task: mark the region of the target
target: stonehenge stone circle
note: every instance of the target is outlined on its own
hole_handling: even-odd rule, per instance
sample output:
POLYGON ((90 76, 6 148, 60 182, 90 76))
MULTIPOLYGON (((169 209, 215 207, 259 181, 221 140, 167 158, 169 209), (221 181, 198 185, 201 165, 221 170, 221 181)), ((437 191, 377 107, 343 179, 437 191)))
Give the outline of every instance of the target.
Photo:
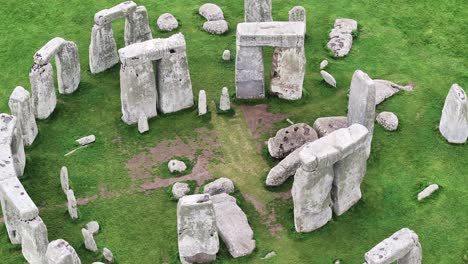
MULTIPOLYGON (((264 76, 264 71, 262 47, 289 48, 303 48, 304 44, 305 28, 305 23, 301 22, 261 22, 257 23, 240 23, 237 27, 237 40, 236 44, 237 48, 236 59, 236 96, 240 99, 260 99, 265 97, 264 76)), ((278 63, 283 64, 288 60, 284 60, 278 63)), ((275 67, 281 68, 282 64, 275 67)))
POLYGON ((168 13, 164 13, 158 18, 157 23, 158 26, 161 31, 170 31, 174 30, 178 28, 178 22, 177 20, 172 14, 168 13))
POLYGON ((281 159, 285 157, 298 148, 302 146, 306 143, 318 139, 318 135, 314 129, 308 125, 304 123, 298 123, 285 128, 279 130, 276 135, 268 140, 268 149, 270 156, 277 159, 281 159))
POLYGON ((86 136, 78 139, 76 141, 79 145, 83 146, 88 145, 95 142, 96 140, 96 139, 95 135, 88 135, 90 136, 86 136))
MULTIPOLYGON (((288 100, 297 100, 302 98, 302 94, 306 60, 304 49, 304 47, 299 47, 295 48, 276 48, 273 53, 273 57, 272 62, 270 78, 271 88, 271 92, 280 98, 288 100)), ((303 22, 305 31, 306 16, 304 7, 297 6, 289 11, 289 22, 303 22)))
POLYGON ((177 160, 170 160, 168 163, 168 168, 171 173, 182 172, 186 170, 187 168, 186 164, 184 162, 177 160))
POLYGON ((198 102, 198 112, 199 116, 205 115, 207 112, 207 99, 205 90, 201 90, 199 91, 198 102))
POLYGON ((422 249, 417 234, 413 231, 407 228, 403 228, 378 244, 365 254, 365 264, 390 264, 396 261, 400 264, 422 264, 422 249))
POLYGON ((244 0, 245 20, 245 22, 271 22, 272 20, 272 1, 270 0, 244 0))
POLYGON ((187 183, 183 183, 177 182, 173 185, 172 190, 172 192, 174 199, 178 200, 185 195, 190 192, 190 188, 188 184, 187 183))
POLYGON ((213 204, 215 214, 216 224, 219 234, 224 243, 227 247, 232 257, 236 258, 249 255, 255 250, 256 243, 253 239, 253 232, 248 222, 246 214, 242 210, 237 204, 235 198, 225 193, 221 193, 211 197, 213 204))
POLYGON ((84 243, 86 249, 93 252, 97 252, 98 250, 98 248, 95 241, 92 233, 86 229, 84 228, 82 228, 81 232, 82 232, 84 243))
POLYGON ((398 124, 399 124, 398 118, 394 113, 390 112, 382 112, 378 114, 376 120, 385 130, 390 131, 394 131, 398 128, 398 124))
POLYGON ((120 78, 122 109, 123 114, 122 119, 126 124, 133 124, 137 122, 140 114, 144 113, 148 119, 157 116, 157 111, 164 113, 170 113, 179 111, 193 106, 194 102, 192 88, 187 59, 185 39, 181 32, 165 39, 154 39, 143 42, 133 44, 119 50, 120 59, 122 63, 120 73, 120 78), (156 70, 153 66, 154 61, 156 61, 156 70))
POLYGON ((66 241, 62 239, 51 241, 47 247, 46 256, 49 264, 81 264, 81 261, 74 248, 66 241))
POLYGON ((207 194, 210 194, 211 196, 223 193, 229 194, 234 192, 235 189, 234 184, 230 179, 226 178, 220 178, 210 183, 205 186, 203 192, 207 194))
POLYGON ((216 260, 216 255, 219 249, 219 241, 215 218, 215 214, 213 204, 210 195, 206 194, 197 194, 193 195, 185 196, 178 200, 177 211, 178 245, 180 259, 182 263, 199 263, 208 262, 216 260))
POLYGON ((447 96, 445 101, 439 126, 439 130, 442 135, 449 143, 458 144, 462 144, 466 142, 468 137, 468 99, 466 94, 462 87, 457 84, 453 84, 447 96))
POLYGON ((417 197, 418 201, 420 201, 430 196, 436 191, 439 189, 439 185, 435 184, 431 184, 418 194, 417 197))
POLYGON ((18 177, 23 176, 24 171, 26 162, 26 158, 24 148, 21 129, 19 121, 15 116, 6 114, 0 114, 0 165, 3 169, 0 178, 7 178, 13 176, 18 177))
POLYGON ((63 166, 61 169, 60 173, 60 177, 61 187, 64 193, 66 194, 69 189, 69 182, 68 171, 67 167, 63 166))
POLYGON ((306 144, 299 153, 301 167, 296 171, 292 191, 294 206, 294 215, 296 232, 310 232, 321 227, 331 220, 333 210, 338 216, 345 212, 361 198, 360 186, 366 171, 367 161, 366 150, 367 128, 359 124, 354 124, 347 128, 338 130, 313 142, 306 144))
POLYGON ((224 20, 224 16, 223 12, 221 8, 215 4, 211 3, 206 3, 199 8, 199 14, 204 17, 207 21, 213 21, 224 20))
POLYGON ((326 46, 333 52, 335 57, 343 57, 347 55, 350 51, 352 46, 353 41, 353 37, 352 33, 358 29, 358 24, 355 20, 351 19, 336 19, 333 30, 329 33, 330 40, 326 46))
POLYGON ((336 81, 335 79, 331 74, 324 70, 321 70, 320 73, 324 81, 331 86, 335 87, 336 89, 336 81))
POLYGON ((71 189, 70 189, 66 191, 67 203, 68 212, 71 218, 71 219, 75 220, 78 219, 77 202, 74 193, 75 192, 71 189))
POLYGON ((229 95, 228 88, 223 86, 222 91, 220 98, 220 102, 219 106, 221 111, 227 111, 231 109, 231 107, 229 95))
POLYGON ((348 127, 348 121, 346 116, 336 116, 334 117, 325 117, 317 118, 314 123, 313 127, 316 131, 318 133, 319 137, 323 137, 333 132, 334 131, 339 129, 348 127))
POLYGON ((47 264, 46 253, 48 244, 49 244, 48 238, 48 234, 46 226, 42 220, 39 216, 38 216, 30 220, 20 220, 21 244, 22 249, 22 253, 27 262, 30 263, 47 264))
POLYGON ((231 57, 231 53, 230 50, 224 50, 222 57, 224 61, 230 61, 231 57))
POLYGON ((29 92, 22 87, 18 85, 14 90, 9 99, 9 107, 11 111, 12 115, 16 116, 19 123, 19 127, 21 128, 22 138, 25 146, 30 146, 34 141, 38 133, 38 130, 33 110, 32 111, 30 96, 29 92))
POLYGON ((92 221, 87 224, 86 224, 85 228, 93 235, 97 234, 99 231, 100 227, 98 223, 99 222, 93 221, 92 221))

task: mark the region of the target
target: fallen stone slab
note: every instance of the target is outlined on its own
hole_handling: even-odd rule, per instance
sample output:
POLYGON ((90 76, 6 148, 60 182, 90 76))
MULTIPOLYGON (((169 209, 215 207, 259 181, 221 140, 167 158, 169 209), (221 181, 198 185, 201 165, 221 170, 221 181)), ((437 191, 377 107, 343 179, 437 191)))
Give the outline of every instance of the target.
POLYGON ((269 259, 276 256, 276 252, 274 251, 272 251, 268 253, 263 257, 261 258, 262 260, 269 259))
POLYGON ((439 189, 439 185, 435 184, 431 184, 418 194, 417 197, 418 201, 420 201, 430 196, 439 189))
POLYGON ((378 114, 376 120, 385 130, 390 131, 394 131, 398 128, 398 124, 399 124, 398 118, 394 113, 390 112, 382 112, 378 114))
POLYGON ((299 156, 300 151, 303 149, 306 144, 305 144, 294 151, 287 156, 271 169, 268 174, 266 180, 266 186, 278 186, 282 184, 290 177, 294 175, 301 164, 299 156))
POLYGON ((58 239, 50 242, 47 248, 46 255, 49 264, 81 264, 81 261, 74 248, 66 241, 62 239, 58 239))
POLYGON ((178 22, 176 18, 171 14, 170 13, 167 13, 163 14, 158 18, 157 23, 158 26, 161 31, 172 31, 178 28, 178 22))
POLYGON ((321 70, 320 73, 321 74, 324 81, 328 84, 336 88, 336 81, 334 77, 329 73, 327 71, 321 70))
POLYGON ((18 120, 24 144, 24 145, 29 146, 33 143, 38 133, 38 130, 33 110, 31 107, 31 100, 29 92, 22 87, 21 86, 17 86, 12 93, 9 99, 9 107, 11 111, 12 115, 16 116, 18 120))
POLYGON ((330 40, 326 46, 333 52, 335 57, 343 57, 347 55, 350 51, 352 46, 353 41, 353 37, 352 33, 358 29, 358 24, 356 20, 350 19, 336 19, 333 30, 329 33, 330 40))
POLYGON ((439 124, 439 130, 442 135, 449 143, 458 144, 462 144, 466 142, 468 138, 468 99, 466 94, 462 87, 457 84, 453 84, 446 98, 442 112, 441 120, 439 124))
POLYGON ((304 123, 298 123, 285 128, 279 130, 276 135, 268 140, 268 149, 269 153, 273 158, 280 159, 284 158, 292 152, 306 143, 319 139, 315 129, 304 123))
POLYGON ((334 117, 325 117, 317 118, 314 123, 313 126, 317 133, 320 138, 325 136, 339 129, 348 127, 348 123, 347 118, 346 116, 336 116, 334 117))
POLYGON ((92 221, 87 224, 86 224, 85 228, 93 235, 97 234, 99 231, 100 227, 97 221, 92 221))
POLYGON ((228 31, 229 27, 228 28, 228 23, 224 20, 218 20, 216 21, 208 21, 203 24, 203 29, 207 32, 213 34, 219 35, 223 34, 228 31))
POLYGON ((97 252, 98 250, 97 246, 92 233, 86 229, 84 228, 82 228, 82 232, 84 243, 86 249, 93 252, 97 252))
POLYGON ((208 194, 213 195, 224 193, 228 194, 233 193, 235 189, 234 184, 230 179, 226 178, 220 178, 210 183, 205 186, 203 192, 208 194))
POLYGON ((206 3, 199 8, 199 14, 209 21, 213 21, 224 20, 224 16, 223 12, 221 8, 215 4, 211 3, 206 3))
POLYGON ((88 145, 95 142, 96 138, 95 135, 88 135, 90 136, 86 136, 76 140, 76 142, 82 146, 88 145))
POLYGON ((174 199, 178 200, 190 192, 190 188, 188 184, 187 183, 183 183, 177 182, 173 185, 172 190, 172 192, 174 199))
POLYGON ((256 243, 253 239, 253 232, 248 222, 247 216, 237 204, 235 198, 224 193, 212 196, 212 200, 216 218, 216 225, 220 236, 224 243, 227 247, 232 257, 236 258, 249 255, 252 253, 255 248, 256 243))
POLYGON ((415 88, 411 85, 404 86, 396 84, 390 81, 384 80, 374 80, 375 87, 376 93, 376 105, 380 104, 381 103, 386 99, 392 96, 402 90, 407 91, 411 91, 415 88))

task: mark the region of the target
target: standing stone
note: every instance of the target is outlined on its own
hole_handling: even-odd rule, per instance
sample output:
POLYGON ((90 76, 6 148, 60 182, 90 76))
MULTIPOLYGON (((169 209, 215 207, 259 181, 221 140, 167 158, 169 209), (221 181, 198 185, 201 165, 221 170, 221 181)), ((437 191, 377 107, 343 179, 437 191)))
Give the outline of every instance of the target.
POLYGON ((174 199, 178 200, 185 195, 190 192, 190 188, 188 184, 187 183, 183 183, 177 182, 173 185, 172 190, 172 192, 174 199))
POLYGON ((198 103, 198 110, 199 116, 205 115, 207 112, 207 102, 206 93, 204 90, 200 90, 199 92, 198 103))
POLYGON ((16 116, 5 114, 0 114, 0 168, 2 168, 2 173, 0 173, 0 180, 5 179, 11 177, 19 177, 23 176, 24 171, 26 163, 26 159, 23 142, 21 128, 18 120, 16 116))
POLYGON ((462 87, 457 84, 453 84, 446 98, 439 126, 439 130, 442 135, 446 138, 449 143, 462 144, 466 142, 468 137, 468 100, 465 92, 462 87))
POLYGON ((245 22, 267 22, 272 21, 272 1, 270 0, 244 0, 245 16, 245 22))
POLYGON ((99 222, 93 221, 92 221, 87 224, 86 224, 85 228, 93 235, 97 234, 99 231, 100 227, 98 223, 99 222))
POLYGON ((46 256, 49 264, 82 264, 75 250, 69 243, 62 239, 51 241, 47 247, 46 256))
POLYGON ((201 263, 215 261, 216 259, 216 255, 219 249, 219 242, 218 233, 215 220, 215 214, 210 195, 206 194, 197 194, 182 197, 179 201, 177 207, 178 246, 180 259, 182 263, 201 263))
POLYGON ((22 134, 24 145, 29 146, 33 143, 38 133, 38 130, 36 122, 33 111, 31 107, 30 95, 29 92, 22 87, 18 85, 14 90, 10 97, 9 102, 9 107, 11 111, 12 115, 17 117, 22 134))
POLYGON ((98 250, 97 246, 92 233, 86 229, 84 228, 81 229, 84 241, 85 247, 88 250, 93 252, 97 252, 98 250))
POLYGON ((106 259, 107 263, 114 263, 114 258, 113 254, 108 248, 104 248, 103 251, 103 257, 106 259))
POLYGON ((324 70, 328 65, 328 61, 327 60, 323 60, 320 64, 320 70, 324 70))
POLYGON ((371 145, 373 134, 374 129, 375 111, 375 97, 376 99, 375 86, 373 80, 365 73, 359 70, 357 70, 353 75, 351 83, 348 107, 348 126, 356 123, 365 126, 369 131, 367 143, 366 142, 367 148, 366 153, 368 157, 370 155, 371 145))
POLYGON ((308 125, 304 123, 298 123, 282 129, 278 131, 276 135, 268 140, 268 149, 270 156, 277 159, 281 159, 285 157, 308 142, 318 139, 318 135, 314 129, 308 125))
POLYGON ((78 49, 77 45, 71 41, 67 41, 62 47, 60 51, 56 54, 56 63, 58 83, 58 89, 60 94, 70 94, 77 90, 80 82, 80 65, 78 49))
POLYGON ((398 118, 394 113, 390 112, 382 112, 378 114, 376 120, 385 130, 390 131, 394 131, 398 128, 398 124, 399 124, 398 118))
POLYGON ((62 189, 65 194, 66 194, 69 189, 69 184, 68 171, 67 167, 63 166, 61 169, 60 174, 60 180, 62 189))
POLYGON ((224 61, 230 61, 231 57, 231 54, 229 50, 225 50, 223 53, 223 56, 222 57, 224 61))
POLYGON ((46 226, 42 220, 38 215, 36 218, 29 220, 21 220, 20 224, 21 240, 22 253, 27 262, 33 264, 48 264, 46 256, 47 247, 49 243, 48 238, 48 234, 46 226))
POLYGON ((418 201, 420 201, 428 197, 433 194, 433 193, 439 189, 439 185, 435 184, 431 184, 418 194, 417 197, 418 201))
POLYGON ((219 234, 224 243, 227 247, 232 257, 236 258, 249 255, 252 253, 255 248, 256 243, 253 239, 253 232, 248 222, 246 214, 242 210, 237 204, 235 198, 227 194, 224 193, 212 196, 212 200, 215 214, 216 224, 219 234))
POLYGON ((71 218, 71 219, 75 220, 78 219, 77 203, 76 200, 73 190, 69 189, 66 193, 68 204, 68 212, 71 218))
POLYGON ((227 87, 223 87, 222 92, 220 99, 220 110, 223 111, 227 111, 231 109, 229 94, 228 89, 227 87))
POLYGON ((177 29, 178 25, 178 21, 177 20, 172 14, 168 13, 164 13, 158 18, 157 23, 158 26, 161 31, 171 31, 177 29))
POLYGON ((126 18, 125 23, 125 29, 124 33, 125 45, 127 46, 135 43, 142 42, 149 40, 153 38, 149 24, 147 11, 144 6, 138 6, 134 12, 129 12, 126 18))
POLYGON ((323 70, 321 70, 320 73, 321 74, 324 81, 328 84, 336 88, 336 81, 334 77, 329 73, 323 70))
POLYGON ((236 61, 236 97, 240 99, 261 99, 265 97, 264 75, 263 51, 262 47, 245 47, 237 46, 236 61))
POLYGON ((230 179, 226 178, 220 178, 210 183, 205 186, 203 192, 212 195, 220 194, 221 193, 225 193, 229 194, 234 192, 235 189, 234 184, 230 179))
POLYGON ((119 62, 119 56, 117 50, 117 46, 114 37, 111 23, 100 25, 94 25, 92 29, 91 42, 89 49, 89 55, 90 69, 93 74, 99 73, 104 71, 110 68, 119 62))
POLYGON ((49 63, 43 65, 35 64, 32 67, 29 76, 31 85, 32 95, 32 107, 36 118, 40 119, 44 119, 48 118, 55 108, 56 104, 56 97, 54 83, 54 75, 52 65, 49 63))
POLYGON ((149 127, 148 120, 145 114, 143 113, 142 113, 139 118, 138 121, 138 129, 139 133, 143 134, 144 133, 148 131, 149 131, 149 127))

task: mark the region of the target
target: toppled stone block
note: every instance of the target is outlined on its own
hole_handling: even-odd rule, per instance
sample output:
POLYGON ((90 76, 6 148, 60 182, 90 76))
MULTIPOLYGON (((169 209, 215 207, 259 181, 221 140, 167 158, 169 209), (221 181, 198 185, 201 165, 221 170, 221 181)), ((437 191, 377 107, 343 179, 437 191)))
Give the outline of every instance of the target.
POLYGON ((187 168, 186 164, 184 162, 177 160, 170 160, 168 163, 168 167, 170 172, 172 173, 181 172, 185 171, 187 168))
POLYGON ((336 81, 335 79, 331 74, 324 70, 321 70, 320 73, 321 74, 324 81, 328 84, 336 88, 336 81))
POLYGON ((19 126, 20 127, 24 145, 29 146, 33 143, 38 133, 38 130, 36 122, 33 111, 31 107, 31 103, 30 96, 29 92, 22 87, 18 85, 14 90, 10 97, 9 102, 9 107, 12 114, 18 118, 19 126))
POLYGON ((318 133, 319 137, 323 137, 339 129, 348 127, 348 123, 347 118, 346 116, 338 116, 334 117, 325 117, 317 118, 313 125, 313 127, 316 131, 318 133))
POLYGON ((277 132, 275 137, 270 138, 268 141, 268 149, 269 153, 273 158, 280 159, 284 158, 295 150, 302 146, 306 143, 318 139, 318 135, 314 129, 308 125, 304 123, 299 123, 290 126, 286 128, 281 129, 277 132))
POLYGON ((92 221, 87 224, 86 224, 85 228, 93 235, 97 234, 99 231, 100 227, 98 223, 99 222, 93 221, 92 221))
POLYGON ((198 98, 198 115, 201 116, 206 114, 207 112, 207 100, 206 93, 204 90, 200 90, 198 98))
POLYGON ((394 113, 390 112, 382 112, 378 114, 376 120, 385 130, 390 131, 394 131, 398 128, 398 124, 399 124, 398 118, 394 113))
POLYGON ((439 189, 439 185, 435 184, 431 184, 418 194, 417 197, 418 201, 420 201, 430 196, 436 191, 439 189))
POLYGON ((177 20, 172 14, 168 13, 164 13, 158 18, 157 23, 158 26, 161 31, 169 31, 167 32, 174 30, 178 28, 178 22, 177 20))
POLYGON ((304 46, 305 30, 305 23, 301 22, 262 22, 258 23, 240 23, 237 27, 237 46, 247 46, 254 47, 263 46, 283 48, 299 48, 304 46))
POLYGON ((2 168, 2 172, 0 175, 0 180, 12 177, 21 177, 24 172, 26 162, 26 158, 25 154, 21 128, 18 120, 15 116, 1 113, 0 118, 0 165, 2 168))
POLYGON ((97 246, 92 233, 86 229, 84 228, 82 228, 82 236, 83 234, 84 244, 86 249, 93 252, 97 252, 98 250, 97 246))
POLYGON ((229 94, 228 89, 227 87, 223 87, 222 90, 222 92, 220 98, 220 102, 219 106, 221 111, 227 111, 231 109, 229 94))
POLYGON ((88 135, 90 136, 86 136, 76 140, 76 142, 82 146, 88 145, 95 142, 96 138, 95 135, 88 135))
POLYGON ((211 3, 206 3, 199 8, 199 14, 209 21, 213 21, 224 20, 224 16, 223 12, 221 8, 215 4, 211 3))
POLYGON ((49 264, 81 264, 81 261, 75 250, 69 243, 62 239, 51 241, 47 247, 46 256, 49 264))
POLYGON ((178 200, 185 195, 190 192, 190 188, 188 184, 187 183, 183 183, 177 182, 173 185, 172 190, 172 192, 174 199, 178 200))
POLYGON ((61 187, 64 193, 66 194, 66 193, 69 189, 69 184, 68 171, 67 167, 63 166, 61 169, 60 173, 60 177, 61 187))
POLYGON ((449 143, 462 144, 466 142, 468 137, 468 99, 466 94, 462 87, 457 84, 453 84, 447 96, 445 101, 439 126, 439 130, 442 135, 446 138, 449 143))
POLYGON ((30 81, 31 85, 32 95, 32 106, 35 116, 39 119, 45 119, 49 117, 55 109, 56 103, 56 98, 54 82, 54 77, 52 65, 49 63, 41 65, 35 63, 32 67, 29 76, 30 81))
POLYGON ((221 193, 225 193, 229 194, 234 192, 235 189, 234 184, 230 179, 226 178, 220 178, 206 185, 203 192, 212 195, 220 194, 221 193))
POLYGON ((374 80, 375 87, 376 93, 376 105, 380 104, 381 103, 386 99, 392 96, 402 90, 407 91, 411 91, 414 89, 412 85, 402 86, 386 80, 374 80))
POLYGON ((268 22, 272 21, 272 1, 270 0, 245 0, 244 2, 245 18, 245 22, 268 22))
POLYGON ((349 19, 337 19, 334 25, 334 29, 330 32, 329 37, 330 35, 330 40, 326 46, 333 52, 335 57, 343 57, 347 55, 350 51, 352 46, 353 41, 353 37, 352 33, 358 29, 358 24, 355 20, 349 19))
POLYGON ((206 21, 203 25, 203 29, 207 32, 213 34, 219 35, 223 34, 228 31, 229 27, 228 28, 228 23, 224 20, 218 20, 216 21, 206 21))
POLYGON ((69 189, 66 193, 67 199, 67 204, 68 212, 71 218, 71 219, 75 220, 78 219, 77 202, 73 190, 69 189))
POLYGON ((278 186, 282 184, 290 177, 294 175, 301 164, 299 157, 299 152, 303 149, 305 144, 291 153, 282 160, 275 166, 270 170, 267 176, 266 183, 267 186, 278 186))

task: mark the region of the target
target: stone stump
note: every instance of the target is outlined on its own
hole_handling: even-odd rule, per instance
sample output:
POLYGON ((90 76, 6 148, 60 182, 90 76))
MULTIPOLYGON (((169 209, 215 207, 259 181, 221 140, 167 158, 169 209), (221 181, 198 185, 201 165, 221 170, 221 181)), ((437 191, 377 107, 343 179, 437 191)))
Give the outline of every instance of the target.
POLYGON ((451 88, 447 97, 445 101, 439 126, 439 130, 449 143, 462 144, 466 142, 468 137, 468 99, 466 94, 462 87, 457 84, 453 84, 451 88))

